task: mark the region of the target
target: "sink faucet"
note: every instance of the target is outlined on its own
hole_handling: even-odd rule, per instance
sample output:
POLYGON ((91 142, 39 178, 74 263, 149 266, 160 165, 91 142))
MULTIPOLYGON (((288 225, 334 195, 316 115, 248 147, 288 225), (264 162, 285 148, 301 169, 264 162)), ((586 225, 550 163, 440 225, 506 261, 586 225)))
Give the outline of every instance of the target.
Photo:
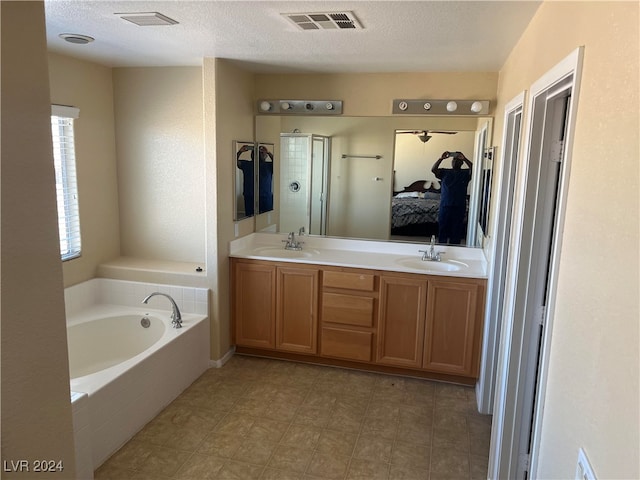
POLYGON ((431 235, 431 241, 429 250, 418 250, 423 253, 422 257, 422 261, 441 261, 441 256, 446 252, 435 252, 435 235, 431 235))
POLYGON ((301 236, 305 234, 305 228, 303 225, 299 230, 298 235, 301 236))
POLYGON ((283 240, 281 241, 286 242, 285 246, 285 250, 295 250, 297 251, 302 250, 302 245, 304 242, 297 241, 295 238, 295 232, 290 232, 288 235, 287 240, 283 240))
POLYGON ((172 306, 172 312, 171 316, 173 328, 182 328, 182 320, 180 311, 175 301, 170 295, 159 292, 154 292, 149 295, 145 297, 142 303, 147 304, 149 299, 157 295, 163 296, 167 298, 171 302, 172 306))

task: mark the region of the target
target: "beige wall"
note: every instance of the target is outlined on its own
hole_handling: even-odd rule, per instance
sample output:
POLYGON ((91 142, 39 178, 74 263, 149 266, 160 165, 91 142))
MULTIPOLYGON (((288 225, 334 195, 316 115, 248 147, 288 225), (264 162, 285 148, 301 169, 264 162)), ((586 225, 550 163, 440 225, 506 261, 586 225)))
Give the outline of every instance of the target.
MULTIPOLYGON (((501 70, 498 92, 498 112, 518 93, 525 89, 577 47, 584 45, 584 66, 579 97, 559 274, 559 284, 553 326, 549 371, 541 433, 538 478, 573 478, 579 447, 584 447, 598 477, 604 479, 639 478, 639 433, 638 334, 639 192, 638 49, 638 2, 544 2, 501 70)), ((496 118, 498 137, 503 130, 501 112, 496 118)))
MULTIPOLYGON (((233 202, 233 176, 236 163, 233 148, 233 140, 244 140, 253 138, 253 107, 251 97, 253 90, 253 75, 236 67, 226 60, 205 58, 203 68, 204 90, 205 157, 207 190, 206 194, 207 206, 206 212, 207 232, 207 274, 212 292, 212 300, 210 308, 211 334, 211 359, 219 359, 228 352, 231 344, 230 331, 229 242, 234 239, 233 202)), ((252 217, 238 222, 239 237, 254 231, 255 221, 252 217)))
POLYGON ((178 261, 202 264, 205 258, 205 190, 204 169, 202 68, 196 67, 167 67, 163 68, 115 68, 113 72, 121 248, 121 255, 141 258, 178 261))
POLYGON ((79 107, 81 116, 74 123, 79 202, 82 243, 82 256, 63 263, 64 282, 66 287, 94 278, 99 264, 120 256, 120 237, 118 211, 118 192, 116 164, 113 102, 112 69, 97 64, 49 53, 49 78, 52 103, 79 107))
MULTIPOLYGON (((31 468, 34 460, 47 459, 61 460, 64 464, 63 472, 41 474, 49 478, 75 478, 74 450, 70 396, 62 270, 59 247, 51 133, 44 11, 43 2, 0 2, 1 30, 1 155, 2 161, 1 176, 1 375, 2 461, 28 460, 31 468)), ((3 473, 3 478, 26 478, 34 476, 31 472, 27 474, 3 473)))

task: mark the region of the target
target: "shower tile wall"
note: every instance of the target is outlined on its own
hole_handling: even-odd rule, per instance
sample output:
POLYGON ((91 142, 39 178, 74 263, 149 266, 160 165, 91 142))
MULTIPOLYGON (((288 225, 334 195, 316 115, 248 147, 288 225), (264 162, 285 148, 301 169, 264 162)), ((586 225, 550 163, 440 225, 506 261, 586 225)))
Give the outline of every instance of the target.
POLYGON ((281 143, 280 157, 281 165, 280 204, 280 231, 293 231, 297 232, 300 227, 308 225, 309 170, 309 155, 311 136, 281 136, 281 143), (290 185, 293 181, 300 183, 300 188, 296 193, 290 189, 290 185))

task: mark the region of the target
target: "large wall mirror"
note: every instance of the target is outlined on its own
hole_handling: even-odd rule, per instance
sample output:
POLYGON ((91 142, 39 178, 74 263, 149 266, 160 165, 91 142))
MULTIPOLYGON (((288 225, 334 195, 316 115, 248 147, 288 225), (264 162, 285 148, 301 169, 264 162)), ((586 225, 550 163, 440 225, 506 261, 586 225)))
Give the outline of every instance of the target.
POLYGON ((242 141, 233 141, 233 148, 236 165, 234 183, 234 220, 237 221, 254 216, 256 210, 260 214, 272 211, 274 207, 274 195, 273 191, 274 185, 274 144, 266 143, 255 144, 254 142, 242 141), (257 150, 259 155, 254 155, 257 150))
MULTIPOLYGON (((274 169, 274 210, 269 230, 283 232, 298 231, 303 227, 307 233, 338 237, 425 243, 433 233, 437 235, 437 212, 438 206, 431 207, 431 218, 417 219, 415 227, 401 228, 394 227, 394 204, 398 193, 408 193, 400 198, 434 199, 439 195, 440 183, 432 172, 432 167, 444 151, 462 152, 472 163, 482 165, 482 153, 490 137, 491 117, 419 116, 360 117, 332 116, 257 115, 256 120, 256 138, 274 143, 276 161, 274 169)), ((472 168, 472 178, 467 187, 464 237, 460 245, 481 246, 482 238, 477 228, 481 186, 481 168, 472 168)), ((447 168, 453 167, 450 159, 440 166, 447 168)))

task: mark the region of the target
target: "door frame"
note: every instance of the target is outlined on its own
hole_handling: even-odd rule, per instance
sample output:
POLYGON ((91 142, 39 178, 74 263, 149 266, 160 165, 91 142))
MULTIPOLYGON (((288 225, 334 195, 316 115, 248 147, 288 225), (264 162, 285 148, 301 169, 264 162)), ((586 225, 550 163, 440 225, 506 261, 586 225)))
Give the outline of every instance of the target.
MULTIPOLYGON (((527 105, 525 131, 525 151, 517 171, 513 226, 505 287, 504 312, 499 354, 495 400, 488 473, 489 478, 515 478, 519 460, 518 445, 523 432, 530 428, 532 436, 530 457, 526 460, 528 464, 529 478, 537 478, 537 465, 540 446, 540 435, 544 412, 544 403, 549 366, 549 359, 554 317, 563 232, 566 209, 571 158, 584 51, 584 47, 578 47, 532 85, 527 105), (541 127, 534 120, 535 108, 540 99, 560 84, 565 85, 570 91, 569 112, 557 194, 557 206, 549 259, 548 292, 547 307, 541 319, 544 325, 544 333, 541 341, 531 425, 524 425, 520 402, 527 386, 522 377, 532 365, 526 355, 528 346, 531 342, 530 331, 515 323, 516 306, 526 304, 526 290, 529 274, 534 268, 535 259, 527 256, 527 249, 532 246, 540 233, 534 229, 534 220, 525 223, 525 211, 527 207, 534 208, 537 194, 531 199, 531 182, 538 182, 536 174, 541 163, 536 151, 540 149, 540 145, 534 143, 539 135, 532 129, 541 127)), ((533 312, 527 311, 523 317, 525 322, 535 321, 533 312)))
POLYGON ((502 160, 497 180, 496 191, 492 197, 498 199, 496 212, 489 231, 495 232, 490 250, 491 267, 487 285, 487 308, 485 314, 480 374, 476 387, 476 395, 479 413, 489 414, 493 412, 496 378, 496 369, 498 353, 498 340, 500 336, 500 320, 502 316, 502 302, 506 273, 503 269, 508 257, 509 247, 509 235, 507 235, 507 227, 512 217, 512 212, 516 168, 521 156, 524 124, 523 117, 526 92, 522 91, 505 105, 503 128, 503 138, 501 146, 502 160), (518 136, 516 145, 512 128, 515 126, 515 117, 518 113, 521 117, 518 127, 518 136))

